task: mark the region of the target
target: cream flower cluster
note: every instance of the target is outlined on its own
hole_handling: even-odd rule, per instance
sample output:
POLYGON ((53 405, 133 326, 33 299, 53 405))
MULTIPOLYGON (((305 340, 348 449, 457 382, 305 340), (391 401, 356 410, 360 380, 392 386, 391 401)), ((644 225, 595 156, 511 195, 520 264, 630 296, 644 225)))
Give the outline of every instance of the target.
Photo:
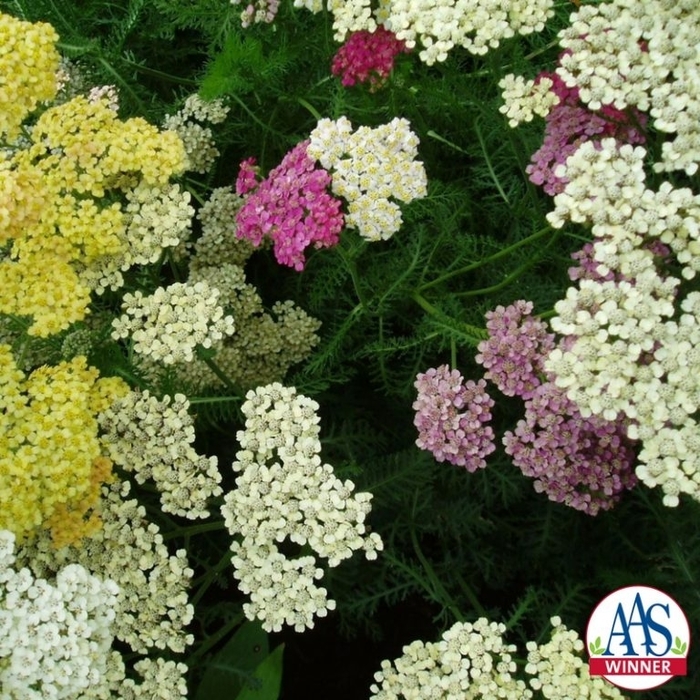
POLYGON ((459 2, 452 0, 388 0, 384 11, 388 16, 383 26, 395 33, 397 38, 405 41, 408 48, 413 48, 419 41, 423 48, 419 53, 421 60, 430 65, 446 59, 450 50, 459 45, 474 54, 483 55, 491 48, 496 48, 502 40, 512 37, 517 33, 524 35, 541 31, 553 13, 553 0, 470 0, 459 2))
POLYGON ((144 182, 125 192, 126 205, 122 208, 124 229, 122 248, 118 254, 103 256, 92 264, 79 269, 78 277, 88 287, 100 295, 108 288, 115 290, 123 286, 124 282, 122 273, 134 265, 146 265, 158 262, 165 248, 175 248, 188 238, 194 209, 190 205, 191 195, 176 184, 155 186, 144 182))
POLYGON ((546 117, 552 107, 559 103, 559 98, 551 89, 553 85, 551 78, 544 77, 537 83, 533 80, 526 80, 521 76, 517 76, 513 74, 507 74, 498 84, 502 90, 502 94, 505 104, 498 109, 509 118, 509 126, 515 129, 520 123, 532 121, 535 115, 546 117))
POLYGON ((561 167, 569 182, 562 193, 554 198, 555 210, 548 218, 558 228, 568 220, 591 224, 595 237, 593 252, 601 279, 581 279, 555 307, 558 315, 551 321, 552 329, 573 341, 552 351, 546 366, 583 415, 597 414, 611 420, 621 414, 631 421, 627 435, 643 442, 636 474, 648 487, 661 486, 666 506, 677 506, 681 492, 700 500, 700 428, 694 416, 700 406, 700 292, 682 292, 681 280, 668 274, 669 264, 679 270, 683 279, 692 281, 700 267, 700 197, 685 188, 678 189, 665 182, 656 191, 645 188, 644 149, 617 145, 613 139, 604 139, 598 147, 587 141, 561 167))
POLYGON ((151 357, 168 365, 184 362, 192 362, 197 346, 211 347, 213 343, 235 332, 233 317, 225 315, 223 308, 218 304, 219 290, 211 287, 205 282, 197 282, 193 284, 175 283, 166 288, 160 287, 150 296, 145 296, 139 291, 125 294, 122 306, 126 313, 112 323, 113 328, 112 337, 116 340, 127 337, 131 334, 136 352, 151 357))
POLYGON ((178 393, 173 397, 166 395, 160 400, 145 392, 132 392, 115 402, 98 416, 98 420, 103 432, 101 439, 103 450, 115 464, 130 472, 135 472, 135 479, 140 484, 153 479, 159 492, 163 512, 193 519, 209 517, 208 500, 222 494, 217 458, 198 455, 192 444, 195 439, 193 420, 188 411, 189 403, 184 395, 178 393))
POLYGON ((119 689, 118 697, 122 700, 179 700, 188 696, 186 678, 187 668, 185 664, 159 658, 146 658, 134 663, 134 670, 142 677, 142 681, 138 684, 132 679, 125 679, 119 689))
MULTIPOLYGON (((475 54, 485 54, 489 48, 497 47, 500 41, 518 33, 523 35, 542 30, 553 13, 553 0, 379 0, 375 4, 369 0, 327 0, 326 9, 333 14, 334 40, 343 42, 348 33, 364 30, 372 32, 380 25, 393 32, 398 39, 405 41, 408 48, 413 48, 419 42, 423 49, 419 52, 420 59, 430 65, 446 59, 450 50, 456 46, 461 46, 475 54)), ((294 7, 304 7, 315 13, 324 10, 323 0, 294 0, 294 7)))
POLYGON ((205 173, 212 167, 219 155, 219 151, 216 147, 212 131, 208 126, 203 126, 198 122, 207 122, 211 124, 218 124, 224 121, 230 109, 221 100, 205 101, 196 94, 187 97, 184 107, 174 115, 168 115, 164 121, 163 127, 178 134, 184 145, 187 158, 186 169, 194 172, 205 173))
POLYGON ((526 646, 528 652, 525 672, 533 677, 529 682, 533 690, 540 691, 545 700, 570 700, 574 698, 585 698, 589 700, 624 700, 625 696, 615 687, 601 677, 592 677, 589 672, 589 668, 583 657, 584 644, 575 630, 569 630, 562 622, 560 618, 556 616, 550 619, 553 628, 550 641, 545 644, 539 645, 531 640, 526 646))
POLYGON ((130 485, 126 481, 103 488, 102 514, 103 528, 83 539, 78 546, 69 546, 56 550, 47 534, 43 534, 17 551, 17 560, 32 571, 35 576, 46 578, 52 576, 67 564, 80 564, 94 576, 114 581, 119 589, 115 606, 116 616, 112 624, 113 635, 138 654, 146 654, 153 648, 181 653, 195 640, 185 629, 194 615, 193 605, 189 605, 187 591, 194 571, 188 566, 186 550, 182 549, 170 554, 156 525, 147 521, 145 509, 134 499, 129 499, 130 485))
POLYGON ((209 198, 200 208, 197 216, 201 223, 202 234, 194 244, 194 258, 191 265, 199 267, 214 267, 226 262, 242 267, 256 249, 251 242, 236 236, 236 215, 243 202, 243 198, 236 194, 233 187, 221 187, 213 190, 209 198))
MULTIPOLYGON (((326 8, 333 16, 333 23, 334 39, 339 42, 345 41, 347 34, 363 30, 372 31, 378 26, 374 18, 371 4, 371 0, 329 0, 324 4, 323 0, 294 0, 294 7, 307 9, 317 14, 326 8)), ((381 0, 380 4, 384 4, 385 0, 381 0)))
POLYGON ((228 530, 236 538, 232 544, 234 574, 242 591, 250 596, 250 602, 243 605, 248 619, 260 619, 265 630, 278 631, 286 624, 298 631, 313 627, 315 616, 324 616, 335 607, 335 601, 327 599, 327 591, 314 583, 324 575, 312 555, 289 558, 279 548, 285 542, 311 549, 332 568, 361 548, 368 559, 375 559, 383 544, 378 534, 368 532, 365 520, 371 509, 371 493, 354 493, 354 483, 336 478, 332 466, 321 463, 320 452, 318 404, 291 388, 275 383, 248 392, 242 410, 246 420, 245 429, 236 434, 241 448, 232 468, 241 475, 236 479, 237 488, 226 496, 222 510, 228 530))
MULTIPOLYGON (((230 263, 203 266, 199 265, 199 250, 191 264, 190 283, 202 281, 221 291, 220 301, 236 318, 236 331, 234 335, 211 345, 216 352, 216 363, 234 384, 246 389, 260 385, 282 380, 291 366, 305 359, 319 342, 318 332, 321 323, 290 301, 278 302, 267 312, 256 288, 247 282, 244 269, 238 265, 230 263)), ((217 385, 222 382, 203 362, 197 360, 183 368, 180 376, 194 387, 217 385)))
POLYGON ((387 240, 400 228, 402 221, 401 211, 394 199, 406 203, 427 195, 427 176, 422 162, 416 160, 418 141, 407 120, 399 118, 377 128, 361 127, 353 132, 352 125, 345 116, 337 120, 321 119, 311 134, 307 153, 332 174, 332 192, 348 201, 348 208, 345 221, 348 227, 356 228, 362 237, 370 241, 387 240))
POLYGON ((118 588, 112 580, 100 580, 78 564, 70 564, 57 571, 53 583, 41 578, 35 578, 28 568, 15 569, 14 534, 0 529, 0 691, 4 700, 58 700, 62 698, 77 698, 102 681, 107 669, 107 662, 113 639, 112 626, 114 622, 118 588))
POLYGON ((569 87, 578 86, 581 100, 594 110, 604 105, 613 105, 618 109, 634 107, 651 115, 655 130, 676 136, 662 145, 661 160, 654 165, 656 171, 684 170, 689 176, 697 172, 700 161, 700 74, 697 69, 700 58, 700 7, 696 0, 613 0, 602 4, 585 5, 572 15, 570 26, 560 33, 560 44, 566 51, 557 72, 569 87))
POLYGON ((398 700, 402 698, 438 698, 442 700, 469 700, 502 698, 508 700, 525 700, 534 696, 523 681, 515 678, 516 665, 511 655, 517 647, 507 644, 503 641, 504 625, 480 618, 475 622, 458 622, 443 634, 442 639, 438 643, 415 641, 403 648, 403 655, 392 662, 383 661, 379 672, 374 675, 376 683, 371 686, 371 698, 378 700, 398 700))

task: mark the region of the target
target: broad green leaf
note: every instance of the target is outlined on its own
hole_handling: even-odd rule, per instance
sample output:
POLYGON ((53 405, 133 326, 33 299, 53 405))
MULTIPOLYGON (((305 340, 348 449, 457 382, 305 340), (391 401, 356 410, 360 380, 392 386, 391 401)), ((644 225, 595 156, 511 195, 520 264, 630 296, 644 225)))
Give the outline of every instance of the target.
POLYGON ((267 635, 262 629, 258 622, 245 622, 235 633, 224 647, 213 658, 209 664, 195 695, 193 700, 232 700, 244 687, 246 678, 257 668, 261 661, 268 656, 269 650, 267 635))
POLYGON ((260 682, 259 686, 245 685, 235 700, 277 700, 281 688, 284 644, 281 644, 259 664, 255 671, 254 675, 260 682))

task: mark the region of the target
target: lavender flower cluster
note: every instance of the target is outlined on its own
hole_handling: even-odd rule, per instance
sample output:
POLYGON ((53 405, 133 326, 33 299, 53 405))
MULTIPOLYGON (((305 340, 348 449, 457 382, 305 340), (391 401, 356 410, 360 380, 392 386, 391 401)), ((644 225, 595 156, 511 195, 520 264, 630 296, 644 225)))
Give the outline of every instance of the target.
MULTIPOLYGON (((519 421, 514 431, 507 431, 502 438, 505 451, 526 476, 533 478, 536 492, 545 492, 550 499, 593 515, 614 506, 624 492, 638 483, 634 471, 635 454, 632 442, 626 436, 626 427, 621 420, 606 420, 598 416, 583 417, 564 389, 559 388, 548 378, 544 368, 545 359, 555 347, 555 337, 544 322, 532 316, 533 303, 520 300, 506 307, 500 306, 486 314, 489 337, 479 344, 476 359, 486 370, 485 375, 504 395, 521 398, 524 402, 524 418, 519 421)), ((459 371, 444 365, 418 375, 415 385, 419 396, 413 406, 416 412, 414 422, 419 431, 418 446, 433 453, 436 459, 465 467, 471 472, 486 466, 485 457, 495 450, 494 432, 489 423, 494 402, 487 394, 485 380, 465 382, 459 371)))
POLYGON ((459 466, 464 466, 470 473, 486 466, 485 457, 495 449, 493 429, 486 424, 491 420, 494 402, 486 392, 486 382, 481 380, 477 383, 470 380, 465 384, 462 376, 457 369, 450 370, 446 364, 417 376, 415 384, 419 396, 412 406, 416 412, 414 422, 419 432, 418 446, 433 453, 437 461, 446 461, 459 466))

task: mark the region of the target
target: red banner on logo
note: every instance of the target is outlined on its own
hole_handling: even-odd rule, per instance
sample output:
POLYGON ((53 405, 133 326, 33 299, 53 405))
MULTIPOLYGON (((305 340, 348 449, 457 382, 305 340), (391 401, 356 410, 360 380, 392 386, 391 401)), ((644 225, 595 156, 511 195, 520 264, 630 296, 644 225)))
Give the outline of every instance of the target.
POLYGON ((638 675, 661 676, 674 675, 683 676, 687 674, 687 658, 663 658, 653 657, 649 658, 629 657, 606 657, 598 656, 589 658, 590 675, 610 676, 625 675, 638 675))

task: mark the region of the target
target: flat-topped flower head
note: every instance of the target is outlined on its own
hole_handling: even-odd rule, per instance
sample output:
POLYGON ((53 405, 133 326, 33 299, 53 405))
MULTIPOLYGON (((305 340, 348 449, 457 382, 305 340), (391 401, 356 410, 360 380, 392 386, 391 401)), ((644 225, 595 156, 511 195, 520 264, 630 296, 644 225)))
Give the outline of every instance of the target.
POLYGON ((331 178, 328 172, 322 168, 307 154, 308 140, 299 144, 286 155, 280 164, 269 173, 268 177, 256 186, 252 159, 243 161, 236 188, 238 193, 248 195, 236 216, 237 236, 247 240, 258 248, 266 239, 272 242, 274 254, 278 262, 299 271, 303 270, 306 262, 305 254, 308 247, 322 248, 337 245, 344 221, 340 200, 329 194, 331 178))

